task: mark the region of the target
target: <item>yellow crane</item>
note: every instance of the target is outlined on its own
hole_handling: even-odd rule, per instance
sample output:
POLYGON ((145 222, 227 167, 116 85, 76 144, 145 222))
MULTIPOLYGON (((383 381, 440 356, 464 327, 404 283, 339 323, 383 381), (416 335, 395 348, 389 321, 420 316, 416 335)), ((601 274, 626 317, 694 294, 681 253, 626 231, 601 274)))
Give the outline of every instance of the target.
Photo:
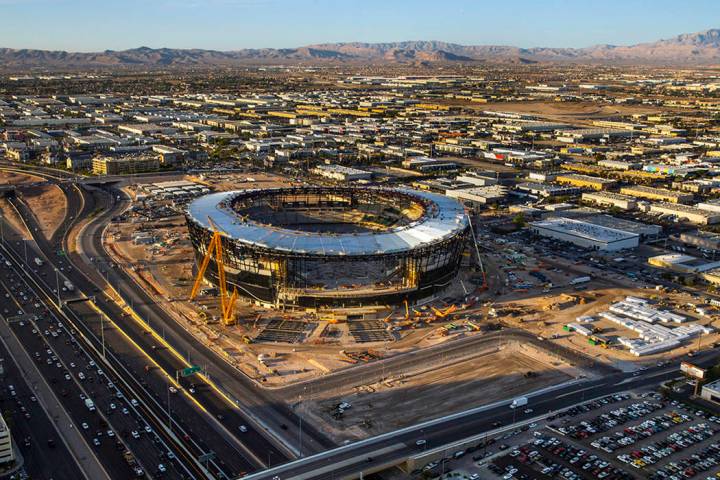
POLYGON ((204 257, 199 268, 190 296, 190 300, 194 300, 200 288, 205 273, 214 254, 218 272, 218 280, 220 295, 220 306, 222 318, 224 325, 230 325, 234 324, 234 307, 238 294, 235 287, 231 296, 228 296, 224 265, 222 246, 222 235, 215 225, 212 220, 208 219, 213 229, 213 234, 209 243, 204 257))

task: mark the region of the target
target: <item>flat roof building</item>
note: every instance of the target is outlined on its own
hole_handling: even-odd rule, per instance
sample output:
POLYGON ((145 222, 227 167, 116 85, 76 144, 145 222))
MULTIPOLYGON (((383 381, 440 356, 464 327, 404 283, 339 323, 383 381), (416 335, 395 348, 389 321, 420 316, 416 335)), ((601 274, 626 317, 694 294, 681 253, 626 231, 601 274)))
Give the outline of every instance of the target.
POLYGON ((582 200, 602 206, 606 206, 619 208, 623 210, 634 210, 637 206, 637 202, 635 198, 631 196, 612 192, 588 192, 582 194, 582 200))
POLYGON ((679 203, 683 204, 691 202, 694 198, 692 193, 680 192, 667 189, 643 186, 632 186, 621 188, 620 193, 638 198, 642 198, 652 200, 671 203, 679 203))
POLYGON ((141 155, 143 156, 121 157, 119 158, 105 157, 94 158, 92 164, 94 174, 99 175, 120 175, 131 174, 155 171, 159 170, 159 159, 153 155, 141 155))
POLYGON ((590 188, 594 190, 603 190, 617 183, 616 181, 599 177, 579 174, 563 174, 556 177, 557 183, 566 184, 582 188, 590 188))
POLYGON ((335 164, 328 164, 330 165, 320 164, 312 171, 316 174, 331 179, 343 181, 347 181, 370 180, 372 177, 372 172, 335 164))
POLYGON ((486 204, 495 203, 505 198, 507 194, 507 188, 499 185, 493 185, 495 186, 467 188, 469 189, 448 190, 446 193, 447 196, 463 201, 463 203, 478 204, 486 204))
POLYGON ((593 224, 584 221, 566 218, 553 218, 530 223, 530 227, 535 234, 568 242, 582 247, 596 250, 613 251, 637 247, 639 243, 639 235, 637 234, 593 224))
POLYGON ((667 203, 655 203, 650 206, 650 212, 658 213, 666 215, 672 215, 680 219, 685 219, 691 223, 703 225, 714 224, 720 222, 720 212, 711 212, 686 205, 667 203))

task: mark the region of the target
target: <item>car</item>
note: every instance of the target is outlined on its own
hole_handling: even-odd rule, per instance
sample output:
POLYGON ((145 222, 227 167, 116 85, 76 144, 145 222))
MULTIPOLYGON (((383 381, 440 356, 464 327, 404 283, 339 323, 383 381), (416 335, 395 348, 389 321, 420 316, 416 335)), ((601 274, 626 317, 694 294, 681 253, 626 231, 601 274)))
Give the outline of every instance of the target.
POLYGON ((128 415, 129 414, 129 410, 126 408, 122 408, 122 412, 124 415, 128 415))
POLYGON ((158 471, 162 473, 166 472, 167 471, 166 467, 162 464, 159 464, 158 467, 158 471))
POLYGON ((131 436, 135 439, 139 439, 140 437, 139 433, 135 430, 131 431, 131 436))
POLYGON ((101 444, 100 440, 98 438, 94 438, 93 440, 93 444, 96 446, 100 446, 101 444))
POLYGON ((427 443, 425 439, 420 439, 415 442, 416 446, 423 446, 427 443))
POLYGON ((247 427, 244 425, 240 425, 239 428, 240 432, 245 433, 248 431, 247 427))
POLYGON ((139 405, 139 404, 136 399, 131 399, 131 401, 130 402, 133 407, 138 407, 139 405))
POLYGON ((114 431, 112 430, 107 430, 107 433, 108 437, 114 437, 115 435, 114 431))
POLYGON ((150 433, 152 432, 152 428, 148 425, 147 424, 144 428, 144 430, 146 433, 150 433))
POLYGON ((116 409, 116 405, 114 403, 110 403, 109 408, 111 409, 109 410, 114 410, 116 409))
POLYGON ((171 460, 175 459, 175 456, 173 452, 168 451, 166 455, 166 457, 170 460, 171 460))
POLYGON ((71 380, 71 376, 69 374, 65 374, 64 376, 65 380, 69 381, 71 380))
POLYGON ((81 427, 84 429, 82 430, 87 430, 89 429, 89 425, 85 422, 84 421, 81 425, 81 427))

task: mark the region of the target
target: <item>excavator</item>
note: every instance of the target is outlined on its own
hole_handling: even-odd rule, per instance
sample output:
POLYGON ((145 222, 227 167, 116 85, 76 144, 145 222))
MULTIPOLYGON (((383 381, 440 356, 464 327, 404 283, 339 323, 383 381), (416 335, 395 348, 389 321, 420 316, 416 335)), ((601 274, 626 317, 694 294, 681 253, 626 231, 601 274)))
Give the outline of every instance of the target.
POLYGON ((220 294, 220 306, 223 324, 227 326, 234 324, 234 306, 238 296, 237 288, 234 288, 232 295, 228 296, 225 274, 222 246, 222 234, 209 217, 208 219, 213 229, 213 234, 206 250, 206 252, 197 274, 190 296, 190 300, 194 300, 199 290, 210 261, 214 254, 215 261, 218 269, 218 279, 220 294))

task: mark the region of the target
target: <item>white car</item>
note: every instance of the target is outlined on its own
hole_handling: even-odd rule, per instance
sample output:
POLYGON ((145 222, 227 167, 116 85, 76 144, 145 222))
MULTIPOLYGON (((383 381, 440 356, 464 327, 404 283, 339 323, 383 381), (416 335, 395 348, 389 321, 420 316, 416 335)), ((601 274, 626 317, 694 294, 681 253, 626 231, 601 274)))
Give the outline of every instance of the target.
POLYGON ((140 437, 139 433, 135 430, 134 429, 131 433, 131 436, 135 439, 139 439, 140 437))
POLYGON ((239 429, 242 433, 246 433, 248 430, 246 426, 244 425, 240 425, 239 429))
POLYGON ((87 430, 89 429, 89 425, 87 423, 83 422, 81 425, 81 427, 84 429, 82 430, 87 430))

